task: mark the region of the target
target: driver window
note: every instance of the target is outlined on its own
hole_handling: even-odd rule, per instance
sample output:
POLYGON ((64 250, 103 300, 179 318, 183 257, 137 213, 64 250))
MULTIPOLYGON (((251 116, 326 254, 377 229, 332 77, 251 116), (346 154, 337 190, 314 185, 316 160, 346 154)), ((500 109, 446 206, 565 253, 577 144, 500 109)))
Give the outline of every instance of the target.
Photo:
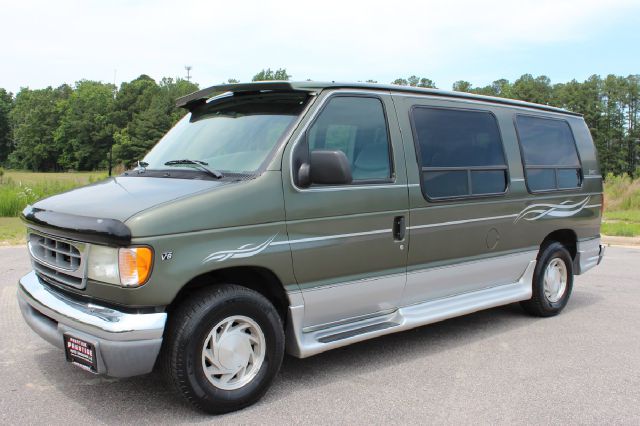
POLYGON ((350 163, 354 183, 366 181, 388 181, 391 177, 390 147, 386 121, 382 103, 379 99, 368 97, 356 97, 336 96, 329 100, 326 106, 308 132, 309 151, 320 150, 338 150, 344 152, 350 163))

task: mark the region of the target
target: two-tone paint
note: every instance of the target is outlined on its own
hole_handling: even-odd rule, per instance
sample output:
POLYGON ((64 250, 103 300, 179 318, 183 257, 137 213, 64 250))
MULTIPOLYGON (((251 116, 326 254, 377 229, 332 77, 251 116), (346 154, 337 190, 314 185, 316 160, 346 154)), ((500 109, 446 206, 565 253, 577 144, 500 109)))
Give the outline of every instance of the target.
MULTIPOLYGON (((131 233, 128 244, 154 247, 154 268, 149 282, 133 290, 89 280, 84 290, 66 289, 83 301, 163 312, 189 283, 212 272, 256 267, 271 272, 288 298, 288 351, 298 356, 307 356, 338 346, 489 307, 531 297, 531 278, 539 246, 548 235, 562 230, 576 237, 576 272, 582 273, 600 261, 599 228, 601 219, 602 183, 594 146, 583 118, 554 108, 432 90, 404 90, 393 86, 315 84, 264 86, 264 90, 306 90, 311 94, 308 107, 258 176, 235 181, 202 181, 121 176, 36 203, 34 209, 119 221, 131 233), (510 181, 504 194, 451 200, 428 200, 423 193, 410 120, 409 110, 416 105, 488 110, 498 119, 510 181), (292 152, 328 99, 335 96, 372 96, 384 104, 392 154, 392 179, 385 183, 299 188, 293 183, 292 152), (527 190, 514 121, 515 113, 561 118, 569 123, 579 151, 584 178, 580 189, 533 194, 527 190), (406 232, 399 240, 392 230, 397 217, 405 218, 406 232), (171 251, 171 258, 161 256, 171 251)), ((27 224, 55 235, 60 230, 28 219, 27 224)))

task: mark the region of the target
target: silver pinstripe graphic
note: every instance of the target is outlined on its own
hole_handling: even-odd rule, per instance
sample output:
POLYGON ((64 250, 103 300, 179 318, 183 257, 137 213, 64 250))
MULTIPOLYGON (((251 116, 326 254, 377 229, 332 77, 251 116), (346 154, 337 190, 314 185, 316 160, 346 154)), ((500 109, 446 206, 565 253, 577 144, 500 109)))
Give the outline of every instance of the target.
POLYGON ((409 226, 408 229, 417 229, 437 227, 454 225, 468 223, 493 220, 500 219, 516 217, 519 215, 517 214, 511 214, 509 215, 497 216, 491 217, 487 217, 470 219, 454 221, 436 223, 430 224, 409 226))
POLYGON ((239 258, 244 258, 253 256, 263 251, 271 244, 278 234, 275 234, 264 242, 257 245, 251 244, 246 244, 236 249, 219 251, 210 254, 203 259, 202 263, 206 263, 212 261, 222 262, 228 259, 239 258))
MULTIPOLYGON (((580 202, 571 204, 569 200, 563 202, 559 204, 533 204, 527 207, 517 214, 513 214, 443 222, 410 226, 406 228, 410 230, 432 228, 494 220, 515 218, 514 224, 521 220, 534 221, 546 217, 567 217, 575 215, 584 209, 601 207, 602 204, 587 204, 590 200, 590 195, 580 202)), ((258 244, 247 244, 235 249, 219 251, 210 254, 204 259, 203 263, 211 261, 221 262, 228 259, 250 257, 260 253, 270 246, 289 245, 346 238, 392 233, 392 229, 378 229, 378 230, 304 238, 291 240, 274 241, 278 234, 274 235, 262 243, 258 244)))
POLYGON ((286 241, 280 241, 271 243, 271 245, 294 244, 327 240, 334 239, 362 236, 380 234, 389 232, 390 233, 393 231, 390 229, 382 229, 376 230, 363 232, 344 234, 340 234, 325 236, 316 237, 312 237, 294 240, 286 241))
POLYGON ((585 208, 590 200, 590 196, 588 196, 583 200, 574 204, 569 200, 563 202, 559 204, 551 204, 547 203, 535 204, 530 205, 521 211, 514 221, 516 223, 521 220, 534 221, 546 217, 553 217, 557 218, 574 216, 585 208))

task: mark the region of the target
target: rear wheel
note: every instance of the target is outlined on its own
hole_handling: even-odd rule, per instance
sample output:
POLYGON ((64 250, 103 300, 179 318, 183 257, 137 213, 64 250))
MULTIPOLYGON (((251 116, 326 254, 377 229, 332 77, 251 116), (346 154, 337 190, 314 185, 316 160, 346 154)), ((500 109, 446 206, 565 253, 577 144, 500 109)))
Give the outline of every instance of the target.
POLYGON ((254 403, 266 392, 280 367, 284 352, 284 335, 282 322, 274 306, 261 294, 241 286, 227 284, 199 291, 183 302, 173 314, 165 337, 164 370, 170 382, 187 400, 200 409, 215 414, 238 410, 254 403))
POLYGON ((571 256, 567 249, 560 242, 552 242, 541 249, 535 269, 532 285, 532 299, 521 302, 521 306, 529 313, 536 316, 545 317, 556 315, 562 311, 568 302, 572 291, 573 281, 572 261, 571 256))

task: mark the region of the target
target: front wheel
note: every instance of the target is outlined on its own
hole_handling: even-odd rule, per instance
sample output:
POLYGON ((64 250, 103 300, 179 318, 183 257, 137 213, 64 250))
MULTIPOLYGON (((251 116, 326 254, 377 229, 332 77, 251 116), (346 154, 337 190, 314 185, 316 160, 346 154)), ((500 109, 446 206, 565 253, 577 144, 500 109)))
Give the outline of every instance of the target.
POLYGON ((534 273, 532 285, 532 299, 521 302, 521 306, 531 315, 543 317, 547 317, 556 315, 562 311, 567 304, 572 291, 573 281, 572 258, 565 246, 558 242, 554 242, 545 246, 540 252, 534 273))
POLYGON ((210 413, 217 414, 238 410, 254 403, 266 392, 279 369, 284 355, 284 335, 282 322, 274 306, 261 294, 241 286, 226 284, 199 291, 183 302, 173 314, 165 338, 164 371, 170 382, 185 398, 198 408, 210 413))

